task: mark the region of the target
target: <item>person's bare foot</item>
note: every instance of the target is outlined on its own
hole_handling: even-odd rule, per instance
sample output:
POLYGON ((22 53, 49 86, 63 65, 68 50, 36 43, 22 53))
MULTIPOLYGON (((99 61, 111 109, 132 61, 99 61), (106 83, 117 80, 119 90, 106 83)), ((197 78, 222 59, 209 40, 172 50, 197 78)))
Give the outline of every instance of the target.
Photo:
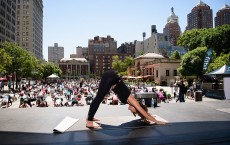
POLYGON ((101 126, 99 124, 93 121, 88 121, 87 119, 86 123, 86 127, 91 129, 92 128, 99 128, 101 126))

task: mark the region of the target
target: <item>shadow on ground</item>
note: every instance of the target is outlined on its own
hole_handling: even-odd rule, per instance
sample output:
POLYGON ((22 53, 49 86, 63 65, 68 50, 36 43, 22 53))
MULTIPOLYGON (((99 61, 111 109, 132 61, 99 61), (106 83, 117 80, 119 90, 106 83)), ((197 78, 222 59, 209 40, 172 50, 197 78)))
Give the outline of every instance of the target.
POLYGON ((74 144, 81 145, 98 144, 103 145, 132 144, 132 145, 141 144, 145 145, 148 144, 155 145, 162 144, 167 145, 175 144, 179 145, 194 144, 204 144, 221 145, 230 144, 230 121, 189 122, 173 123, 167 125, 161 126, 157 125, 145 126, 138 126, 135 120, 125 123, 118 126, 114 126, 107 124, 101 124, 103 129, 91 130, 82 130, 68 131, 64 133, 55 134, 51 133, 44 133, 22 132, 0 132, 0 145, 14 145, 18 144, 29 145, 72 145, 74 144))

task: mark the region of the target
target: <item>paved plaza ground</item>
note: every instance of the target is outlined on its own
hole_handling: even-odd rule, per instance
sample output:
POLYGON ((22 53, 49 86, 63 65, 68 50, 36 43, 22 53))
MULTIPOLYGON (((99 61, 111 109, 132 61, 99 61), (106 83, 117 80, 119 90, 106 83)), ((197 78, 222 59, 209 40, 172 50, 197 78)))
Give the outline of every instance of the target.
MULTIPOLYGON (((149 112, 158 116, 168 121, 168 124, 163 126, 156 125, 143 127, 138 126, 138 117, 135 118, 130 112, 127 105, 111 105, 101 104, 101 105, 96 115, 102 125, 102 129, 98 130, 90 130, 85 127, 85 121, 89 107, 90 106, 74 107, 48 107, 40 108, 36 107, 30 108, 19 108, 15 102, 10 108, 4 108, 0 109, 0 145, 14 145, 18 144, 25 145, 72 145, 107 144, 113 145, 124 144, 130 144, 134 145, 145 144, 170 145, 174 144, 179 145, 207 144, 216 145, 230 145, 230 100, 219 100, 203 97, 202 102, 196 102, 187 98, 185 103, 175 103, 175 99, 169 103, 161 103, 155 108, 149 108, 149 112), (53 134, 53 128, 62 121, 67 116, 80 119, 79 121, 69 128, 66 132, 59 134, 53 134), (127 126, 135 125, 129 128, 127 126)), ((52 101, 48 96, 47 101, 52 101)))

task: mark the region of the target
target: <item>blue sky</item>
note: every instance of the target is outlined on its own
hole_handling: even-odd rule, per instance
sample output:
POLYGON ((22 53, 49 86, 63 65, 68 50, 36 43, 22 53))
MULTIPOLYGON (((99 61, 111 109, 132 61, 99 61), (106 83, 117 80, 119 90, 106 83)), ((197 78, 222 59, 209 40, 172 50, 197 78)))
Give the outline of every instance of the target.
MULTIPOLYGON (((187 24, 187 14, 190 13, 193 7, 198 4, 199 0, 43 0, 44 9, 43 10, 43 54, 45 59, 48 60, 48 46, 54 46, 54 42, 65 49, 64 56, 68 58, 71 53, 76 53, 76 46, 88 47, 88 39, 92 39, 96 36, 105 37, 109 35, 116 40, 119 48, 121 43, 128 42, 132 42, 135 40, 143 41, 142 33, 146 31, 146 38, 150 37, 151 25, 156 25, 157 31, 161 34, 171 12, 171 7, 174 7, 174 12, 179 18, 179 22, 182 32, 184 31, 187 24)), ((216 17, 216 12, 222 8, 226 4, 230 5, 230 0, 202 0, 210 6, 213 11, 213 17, 216 17)))

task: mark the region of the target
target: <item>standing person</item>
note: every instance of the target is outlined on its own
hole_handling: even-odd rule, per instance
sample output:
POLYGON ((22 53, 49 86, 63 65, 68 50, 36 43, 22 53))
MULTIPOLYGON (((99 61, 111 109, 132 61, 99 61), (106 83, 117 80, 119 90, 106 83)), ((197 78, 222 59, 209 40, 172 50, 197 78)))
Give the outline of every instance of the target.
POLYGON ((8 89, 10 92, 11 88, 11 81, 9 81, 8 84, 8 89))
POLYGON ((88 112, 88 116, 86 122, 86 127, 91 128, 95 128, 99 127, 99 124, 98 124, 93 121, 99 121, 98 119, 94 118, 94 116, 96 113, 100 105, 107 93, 109 93, 109 92, 111 88, 120 100, 121 102, 125 104, 129 104, 128 110, 129 109, 134 115, 134 117, 137 113, 144 121, 148 121, 154 122, 157 124, 165 124, 165 122, 162 122, 157 120, 147 112, 147 107, 137 101, 131 94, 130 90, 124 83, 118 75, 113 70, 109 70, 103 74, 99 85, 98 91, 96 96, 90 105, 89 111, 88 112))
POLYGON ((84 82, 83 79, 80 81, 80 88, 82 88, 84 82))
POLYGON ((176 83, 179 88, 179 96, 176 102, 179 100, 181 102, 185 102, 184 97, 185 94, 187 90, 184 84, 183 80, 179 81, 181 82, 176 83))
POLYGON ((0 82, 0 92, 2 90, 2 86, 3 82, 1 80, 0 82))

